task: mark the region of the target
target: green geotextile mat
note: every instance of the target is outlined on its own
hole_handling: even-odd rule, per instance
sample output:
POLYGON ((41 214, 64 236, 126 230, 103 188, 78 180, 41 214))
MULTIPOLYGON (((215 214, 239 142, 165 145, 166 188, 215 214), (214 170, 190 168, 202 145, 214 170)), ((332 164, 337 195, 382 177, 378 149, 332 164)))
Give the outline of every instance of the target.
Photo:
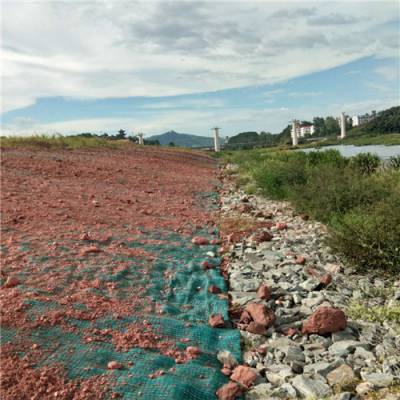
MULTIPOLYGON (((226 292, 226 285, 217 268, 204 270, 201 264, 206 260, 218 267, 220 261, 217 257, 207 256, 206 252, 216 252, 217 245, 196 246, 191 243, 192 236, 181 235, 175 232, 160 231, 156 232, 142 229, 141 234, 133 238, 112 237, 110 241, 122 241, 126 247, 139 254, 132 256, 115 252, 108 259, 92 256, 78 265, 70 251, 74 243, 63 244, 62 253, 53 258, 49 255, 31 258, 31 263, 38 265, 37 274, 61 273, 66 285, 97 279, 104 283, 114 284, 119 298, 126 298, 131 293, 144 288, 144 296, 149 296, 161 311, 138 316, 137 310, 132 310, 132 315, 117 319, 112 313, 95 320, 68 319, 67 323, 76 329, 69 331, 59 325, 41 326, 29 331, 13 329, 5 327, 1 330, 2 345, 8 342, 17 343, 26 341, 38 344, 44 356, 36 367, 40 368, 44 365, 62 365, 70 379, 83 379, 102 374, 109 374, 113 392, 118 392, 124 399, 196 399, 200 400, 214 399, 216 390, 229 380, 220 372, 221 366, 216 357, 218 350, 229 350, 240 360, 240 335, 238 330, 225 328, 221 329, 208 327, 208 320, 211 314, 220 313, 228 321, 228 299, 207 292, 208 287, 214 284, 226 292), (94 328, 124 332, 129 325, 144 318, 149 321, 153 330, 179 348, 184 349, 188 346, 198 346, 201 350, 199 357, 178 365, 173 358, 162 354, 155 349, 131 348, 127 351, 118 351, 111 340, 88 342, 84 341, 84 332, 94 328), (107 273, 107 262, 123 262, 127 266, 120 272, 107 273), (107 370, 108 361, 117 361, 125 365, 123 370, 107 370), (162 369, 166 373, 153 379, 148 376, 162 369), (140 250, 155 257, 151 260, 140 256, 140 250), (57 261, 62 257, 65 262, 57 269, 57 261)), ((33 321, 50 311, 62 309, 62 305, 50 297, 46 301, 26 300, 28 317, 33 321)), ((105 289, 91 288, 84 289, 105 297, 109 295, 105 289)), ((216 238, 218 232, 198 231, 195 235, 216 238)), ((20 285, 19 290, 34 291, 35 289, 20 285)), ((62 293, 63 289, 62 285, 54 289, 56 293, 62 293)), ((73 307, 85 309, 84 305, 77 303, 73 307)), ((29 249, 29 241, 24 245, 29 249)), ((100 247, 103 244, 92 242, 100 247)))

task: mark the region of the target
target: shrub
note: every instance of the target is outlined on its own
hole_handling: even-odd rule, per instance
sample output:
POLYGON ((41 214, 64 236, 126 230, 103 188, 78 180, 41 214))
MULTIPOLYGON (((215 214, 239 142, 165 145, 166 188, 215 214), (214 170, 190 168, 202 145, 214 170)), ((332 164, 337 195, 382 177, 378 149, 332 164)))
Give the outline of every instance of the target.
POLYGON ((305 169, 306 165, 305 161, 306 157, 303 153, 296 153, 288 154, 283 152, 283 153, 272 155, 264 161, 264 164, 253 170, 253 177, 256 183, 261 189, 263 193, 274 199, 284 199, 288 198, 291 188, 295 185, 301 185, 306 183, 306 173, 305 169))
POLYGON ((299 211, 304 212, 317 219, 323 222, 328 223, 334 215, 341 215, 354 207, 367 206, 383 197, 387 191, 385 187, 385 183, 377 177, 366 177, 349 167, 343 168, 326 164, 309 170, 306 185, 298 185, 293 188, 290 195, 290 199, 299 211))
POLYGON ((389 168, 393 169, 394 170, 400 170, 400 155, 398 156, 393 156, 389 158, 388 163, 389 168))
POLYGON ((344 255, 348 262, 360 270, 365 270, 382 269, 388 272, 400 272, 400 190, 398 184, 391 195, 368 207, 359 207, 349 211, 343 215, 336 216, 331 222, 332 229, 328 242, 333 249, 344 255))
POLYGON ((370 175, 376 171, 379 167, 381 162, 380 158, 375 154, 367 153, 361 153, 352 157, 350 162, 350 166, 364 175, 370 175))

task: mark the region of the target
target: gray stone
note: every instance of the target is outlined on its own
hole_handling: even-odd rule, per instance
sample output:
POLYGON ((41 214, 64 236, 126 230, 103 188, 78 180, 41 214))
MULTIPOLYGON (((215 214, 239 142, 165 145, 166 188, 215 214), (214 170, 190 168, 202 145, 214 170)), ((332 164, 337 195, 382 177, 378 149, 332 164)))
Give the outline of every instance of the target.
POLYGON ((374 386, 370 383, 368 382, 362 382, 356 386, 356 391, 360 396, 364 396, 374 390, 374 386))
POLYGON ((344 387, 351 384, 355 381, 356 377, 351 367, 345 364, 343 364, 337 368, 327 374, 326 378, 328 382, 331 386, 337 386, 344 387))
POLYGON ((336 359, 336 360, 332 362, 320 361, 313 364, 306 365, 304 368, 304 372, 307 373, 313 372, 320 375, 324 377, 328 375, 327 374, 335 369, 344 363, 345 362, 341 359, 336 359))
POLYGON ((276 385, 281 385, 286 382, 287 382, 288 378, 292 377, 294 375, 292 370, 289 366, 285 365, 274 365, 270 367, 265 371, 265 375, 267 379, 271 384, 276 385))
POLYGON ((375 356, 374 355, 371 351, 366 350, 362 347, 357 347, 355 351, 354 356, 356 358, 360 358, 364 360, 376 360, 375 356))
POLYGON ((301 283, 300 284, 299 286, 305 290, 309 292, 314 290, 318 287, 320 283, 318 279, 314 278, 310 278, 305 281, 301 283))
POLYGON ((217 355, 217 359, 219 360, 221 364, 229 366, 232 369, 238 365, 238 362, 233 354, 227 350, 222 350, 224 351, 219 351, 217 355))
POLYGON ((338 356, 345 356, 349 354, 354 352, 357 347, 369 348, 368 344, 353 340, 342 340, 344 341, 339 341, 332 344, 328 349, 330 354, 338 356))
POLYGON ((270 384, 266 383, 262 383, 255 386, 249 390, 246 394, 246 399, 249 400, 262 400, 268 398, 269 398, 268 395, 273 387, 270 384))
POLYGON ((377 372, 373 373, 367 373, 361 372, 361 375, 362 379, 374 386, 376 388, 384 388, 390 386, 393 382, 394 377, 392 375, 384 373, 377 372))
POLYGON ((286 353, 285 362, 293 362, 291 361, 299 362, 303 362, 305 361, 305 357, 303 351, 300 347, 301 346, 291 346, 287 349, 286 353))
POLYGON ((310 378, 303 375, 298 375, 293 379, 292 384, 294 388, 298 391, 301 396, 306 398, 314 396, 318 399, 326 396, 331 394, 331 388, 325 383, 320 380, 310 378))
POLYGON ((332 342, 334 343, 339 341, 350 340, 356 340, 356 337, 352 334, 350 330, 346 328, 345 330, 333 333, 332 334, 332 342))

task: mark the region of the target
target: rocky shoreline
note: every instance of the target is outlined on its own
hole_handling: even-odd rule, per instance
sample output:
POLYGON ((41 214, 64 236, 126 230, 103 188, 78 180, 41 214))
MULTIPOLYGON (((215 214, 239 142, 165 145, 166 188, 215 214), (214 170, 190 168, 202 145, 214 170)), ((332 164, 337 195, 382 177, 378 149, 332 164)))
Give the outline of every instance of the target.
POLYGON ((247 196, 235 186, 234 167, 228 165, 223 173, 223 187, 221 191, 221 220, 237 220, 240 232, 225 236, 224 272, 228 281, 231 306, 231 321, 241 332, 244 365, 240 366, 227 354, 219 354, 223 373, 231 377, 231 382, 217 392, 220 399, 230 400, 243 391, 247 400, 268 399, 333 399, 337 400, 364 399, 400 399, 400 339, 398 326, 385 321, 370 321, 368 315, 362 316, 362 310, 374 307, 389 307, 400 304, 400 280, 394 281, 357 274, 338 259, 323 242, 328 230, 323 224, 310 220, 304 215, 297 215, 288 203, 269 200, 256 195, 247 196), (348 313, 349 307, 360 306, 361 315, 354 318, 348 313), (242 223, 253 220, 257 230, 245 230, 242 223))

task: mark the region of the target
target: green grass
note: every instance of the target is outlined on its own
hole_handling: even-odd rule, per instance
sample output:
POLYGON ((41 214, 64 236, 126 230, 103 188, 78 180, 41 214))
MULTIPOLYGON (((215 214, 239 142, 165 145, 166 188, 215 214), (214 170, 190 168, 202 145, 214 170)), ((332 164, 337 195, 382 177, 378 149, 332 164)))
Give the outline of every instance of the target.
POLYGON ((0 148, 14 148, 23 147, 41 149, 85 149, 106 148, 115 149, 132 145, 132 143, 127 140, 108 140, 100 138, 76 136, 50 136, 40 135, 42 136, 18 137, 13 136, 11 137, 1 137, 0 142, 0 148))

